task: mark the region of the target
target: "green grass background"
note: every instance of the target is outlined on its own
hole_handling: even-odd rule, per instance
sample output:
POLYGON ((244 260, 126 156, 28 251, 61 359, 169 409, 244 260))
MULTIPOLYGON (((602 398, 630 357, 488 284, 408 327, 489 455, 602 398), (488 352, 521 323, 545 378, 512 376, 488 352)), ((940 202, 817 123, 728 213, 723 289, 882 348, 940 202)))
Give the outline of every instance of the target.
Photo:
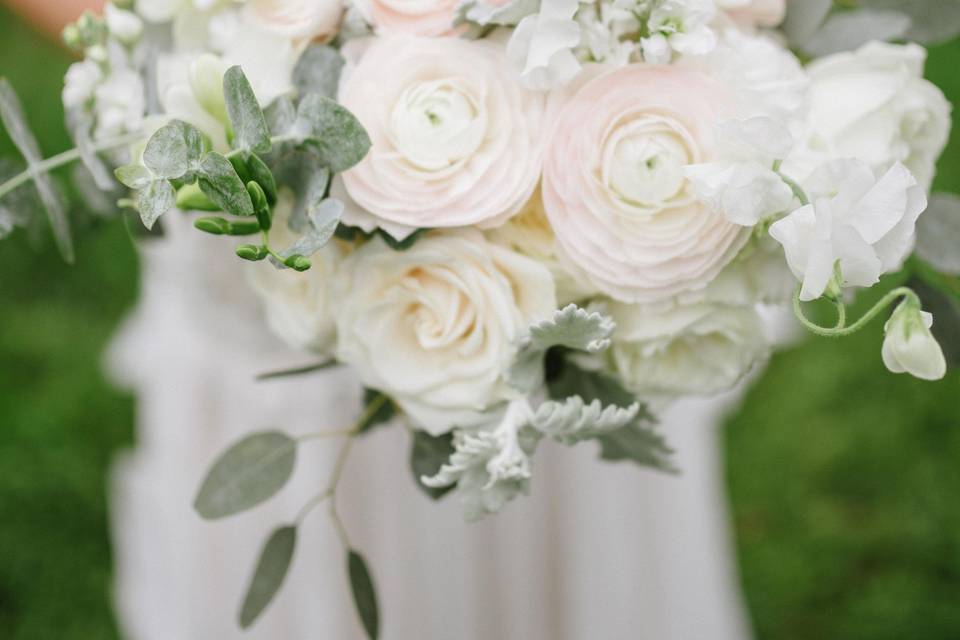
MULTIPOLYGON (((960 373, 933 385, 886 373, 879 358, 880 322, 841 343, 815 339, 775 356, 766 375, 752 388, 742 409, 731 417, 725 436, 727 470, 743 583, 758 639, 816 639, 960 638, 960 373)), ((119 448, 132 444, 133 401, 106 384, 100 370, 103 348, 136 295, 137 261, 123 223, 105 222, 77 213, 78 266, 66 268, 47 239, 31 248, 22 236, 0 244, 0 503, 0 638, 7 640, 94 640, 118 637, 110 606, 111 560, 106 493, 111 458, 119 448)), ((69 147, 58 97, 68 55, 0 9, 0 74, 8 77, 20 93, 37 136, 47 155, 69 147)), ((960 43, 933 49, 928 74, 954 101, 960 103, 960 43)), ((938 187, 960 192, 960 130, 942 160, 938 187)), ((0 133, 0 158, 14 153, 9 141, 0 133)))

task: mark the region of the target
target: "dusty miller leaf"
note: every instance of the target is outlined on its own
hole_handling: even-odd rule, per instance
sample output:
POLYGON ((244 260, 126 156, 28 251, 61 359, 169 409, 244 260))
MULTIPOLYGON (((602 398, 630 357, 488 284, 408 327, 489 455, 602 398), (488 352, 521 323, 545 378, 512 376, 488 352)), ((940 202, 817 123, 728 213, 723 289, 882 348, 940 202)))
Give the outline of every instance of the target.
POLYGON ((203 482, 194 503, 195 510, 205 519, 217 519, 238 513, 257 505, 271 497, 284 486, 292 474, 296 458, 297 443, 293 438, 279 431, 268 431, 253 434, 244 438, 227 449, 214 463, 203 482))
POLYGON ((262 549, 252 578, 240 610, 239 617, 240 626, 245 629, 249 627, 267 607, 281 587, 290 567, 296 544, 297 530, 292 526, 284 526, 273 531, 262 549))
POLYGON ((613 405, 604 406, 597 398, 586 404, 580 396, 574 395, 563 401, 547 401, 540 405, 534 413, 531 424, 536 430, 564 444, 569 445, 623 428, 634 421, 639 413, 640 405, 635 402, 630 406, 623 408, 613 405))
POLYGON ((923 260, 939 271, 949 275, 960 276, 960 196, 949 193, 935 193, 931 198, 928 208, 917 221, 917 235, 916 254, 923 260))
POLYGON ((454 452, 452 432, 437 436, 433 436, 425 431, 413 430, 410 458, 410 465, 417 486, 431 498, 437 500, 445 495, 454 488, 453 484, 443 487, 429 487, 422 482, 421 478, 435 476, 454 452))
POLYGON ((266 121, 249 81, 239 66, 233 66, 226 71, 223 78, 224 98, 228 115, 234 131, 233 143, 235 148, 258 153, 268 153, 271 147, 270 135, 266 121))

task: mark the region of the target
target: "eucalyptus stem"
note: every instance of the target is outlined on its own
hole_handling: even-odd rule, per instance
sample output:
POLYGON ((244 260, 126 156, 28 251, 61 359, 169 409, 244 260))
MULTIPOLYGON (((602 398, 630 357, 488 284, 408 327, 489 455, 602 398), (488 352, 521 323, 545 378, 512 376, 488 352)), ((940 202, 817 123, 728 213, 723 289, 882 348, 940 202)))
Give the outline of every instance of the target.
POLYGON ((804 315, 799 297, 800 290, 799 286, 793 298, 794 313, 805 328, 820 336, 827 337, 842 337, 854 334, 865 326, 900 297, 914 301, 919 307, 920 303, 918 296, 909 287, 899 287, 890 291, 885 295, 870 309, 851 325, 846 326, 846 313, 844 303, 838 299, 834 301, 838 311, 838 321, 835 327, 823 327, 811 321, 804 315))
MULTIPOLYGON (((81 159, 81 151, 77 148, 73 148, 38 162, 30 162, 25 170, 3 182, 0 186, 0 199, 31 179, 35 174, 48 172, 59 167, 81 159)), ((142 139, 143 135, 140 131, 108 139, 92 144, 91 151, 96 153, 132 144, 142 139)))

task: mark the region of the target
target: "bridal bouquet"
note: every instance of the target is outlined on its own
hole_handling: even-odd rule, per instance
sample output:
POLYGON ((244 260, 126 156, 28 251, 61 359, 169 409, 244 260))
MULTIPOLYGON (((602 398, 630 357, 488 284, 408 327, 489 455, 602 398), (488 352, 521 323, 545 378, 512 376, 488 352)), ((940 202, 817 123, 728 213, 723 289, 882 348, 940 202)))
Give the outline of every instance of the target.
POLYGON ((785 0, 355 0, 114 0, 100 17, 87 13, 65 31, 65 41, 84 56, 67 73, 62 98, 77 149, 43 160, 9 84, 0 84, 2 121, 26 160, 26 169, 0 185, 0 233, 31 223, 44 208, 65 259, 73 259, 68 221, 50 169, 80 159, 82 185, 95 184, 153 228, 169 216, 190 216, 198 232, 219 235, 260 297, 271 329, 292 345, 317 355, 317 365, 265 376, 304 374, 330 365, 350 366, 367 389, 365 406, 353 426, 296 437, 277 431, 257 432, 232 446, 212 465, 194 503, 203 518, 222 518, 255 506, 279 492, 292 473, 298 449, 317 437, 344 439, 328 486, 267 539, 240 611, 240 625, 250 626, 277 592, 293 556, 298 525, 315 506, 325 502, 347 555, 347 570, 363 626, 370 637, 379 635, 379 615, 369 570, 337 515, 336 487, 353 439, 385 423, 402 423, 411 431, 413 480, 433 499, 453 490, 471 520, 496 512, 531 486, 536 449, 550 441, 568 446, 595 440, 601 456, 672 471, 671 452, 653 416, 674 399, 728 390, 766 358, 771 348, 763 307, 792 304, 801 325, 824 337, 848 336, 891 307, 879 356, 891 371, 933 380, 945 376, 946 362, 917 293, 896 285, 859 319, 846 317, 850 298, 888 273, 911 273, 960 301, 960 212, 950 196, 938 196, 925 216, 935 165, 950 128, 950 107, 939 90, 922 77, 925 50, 910 38, 935 38, 945 3, 864 3, 858 9, 815 0, 792 3, 785 23, 785 0), (826 326, 805 315, 805 304, 820 299, 837 313, 826 326))

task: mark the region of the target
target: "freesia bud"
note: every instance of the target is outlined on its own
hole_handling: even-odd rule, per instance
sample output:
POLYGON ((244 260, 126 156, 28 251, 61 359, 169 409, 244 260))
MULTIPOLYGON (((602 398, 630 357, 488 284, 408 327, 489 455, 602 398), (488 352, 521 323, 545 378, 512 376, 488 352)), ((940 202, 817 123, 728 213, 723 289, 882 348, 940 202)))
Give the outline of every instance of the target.
POLYGON ((946 361, 940 346, 929 330, 932 325, 933 319, 930 313, 922 311, 916 301, 908 299, 901 303, 895 310, 885 325, 885 337, 882 348, 882 356, 885 366, 894 373, 906 372, 918 378, 926 380, 938 380, 944 377, 946 370, 946 361))
POLYGON ((301 272, 310 269, 311 265, 311 261, 303 255, 295 254, 287 258, 284 262, 286 266, 301 272))
POLYGON ((247 189, 253 203, 254 209, 260 228, 264 230, 269 230, 272 224, 271 213, 265 192, 259 184, 253 180, 247 183, 247 189))
POLYGON ((263 260, 268 254, 267 247, 250 244, 244 244, 236 247, 236 253, 240 258, 251 261, 256 261, 263 260))
POLYGON ((202 231, 215 235, 222 235, 228 233, 231 224, 225 219, 221 217, 203 217, 194 220, 194 227, 202 231))

